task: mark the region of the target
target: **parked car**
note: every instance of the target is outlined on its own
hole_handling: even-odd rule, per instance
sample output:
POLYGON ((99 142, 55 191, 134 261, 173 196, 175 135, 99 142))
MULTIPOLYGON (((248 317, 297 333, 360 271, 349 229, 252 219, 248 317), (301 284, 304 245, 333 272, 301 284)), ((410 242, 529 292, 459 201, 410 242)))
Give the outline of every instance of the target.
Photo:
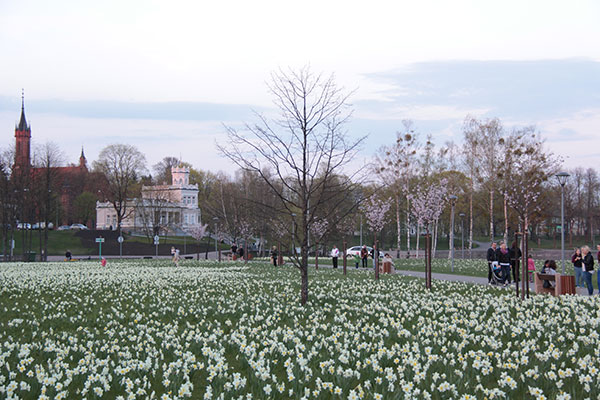
POLYGON ((71 230, 88 230, 90 229, 86 226, 82 224, 72 224, 70 227, 71 230))
POLYGON ((32 229, 32 227, 30 223, 18 223, 17 225, 17 229, 21 230, 22 229, 32 229))
POLYGON ((70 230, 71 228, 71 226, 69 225, 62 225, 57 228, 58 231, 70 230))
MULTIPOLYGON (((36 230, 41 229, 45 229, 45 222, 40 222, 32 225, 32 229, 36 230)), ((49 222, 48 225, 48 229, 50 229, 50 230, 54 228, 54 226, 52 222, 49 222)))
MULTIPOLYGON (((362 246, 354 246, 346 250, 346 252, 347 256, 351 256, 360 255, 360 253, 362 246)), ((372 252, 373 248, 368 246, 367 245, 367 250, 369 254, 372 252)), ((379 253, 379 258, 383 258, 384 252, 380 250, 379 253)))

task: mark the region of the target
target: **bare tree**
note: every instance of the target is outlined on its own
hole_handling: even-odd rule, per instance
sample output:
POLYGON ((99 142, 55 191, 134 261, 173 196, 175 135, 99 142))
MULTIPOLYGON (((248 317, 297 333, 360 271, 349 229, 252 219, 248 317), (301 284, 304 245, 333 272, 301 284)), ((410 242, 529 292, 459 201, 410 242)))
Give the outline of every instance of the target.
POLYGON ((106 147, 100 152, 98 160, 94 162, 94 169, 104 174, 108 182, 108 193, 105 193, 105 197, 110 201, 117 214, 117 224, 120 236, 121 234, 121 223, 131 210, 131 206, 127 202, 129 198, 133 195, 134 184, 140 176, 145 170, 145 157, 136 147, 125 144, 111 144, 106 147))
MULTIPOLYGON (((294 225, 293 237, 299 240, 301 248, 300 258, 294 253, 294 264, 299 268, 301 275, 301 305, 308 301, 308 236, 315 217, 327 203, 334 205, 343 201, 350 192, 358 189, 352 175, 336 180, 329 179, 340 171, 351 161, 363 139, 350 141, 343 130, 343 125, 351 115, 347 103, 349 95, 335 84, 333 76, 327 78, 313 73, 306 67, 296 71, 279 71, 272 74, 269 89, 281 116, 274 120, 258 114, 259 122, 253 125, 246 124, 244 132, 227 126, 229 140, 227 144, 218 145, 220 152, 244 170, 256 172, 267 184, 280 201, 272 215, 284 215, 291 219, 292 214, 298 214, 299 224, 294 225)), ((319 215, 329 219, 332 215, 319 215)), ((333 226, 338 222, 329 220, 333 226)))
POLYGON ((494 218, 494 206, 495 196, 497 189, 497 175, 501 157, 501 138, 503 134, 503 128, 499 118, 490 119, 482 121, 470 116, 465 119, 464 127, 465 135, 470 143, 476 145, 476 151, 468 156, 475 158, 478 178, 489 194, 489 212, 490 240, 493 240, 495 231, 494 218))
MULTIPOLYGON (((44 221, 43 227, 44 233, 42 246, 42 240, 40 240, 40 259, 47 260, 48 228, 50 220, 50 215, 55 211, 54 207, 56 203, 55 199, 58 195, 57 181, 61 177, 58 168, 64 161, 64 155, 56 144, 51 142, 48 142, 37 148, 35 157, 37 170, 33 177, 35 181, 36 195, 38 215, 44 221)), ((38 223, 40 222, 40 218, 38 218, 38 223)), ((41 233, 41 225, 39 228, 41 233)))
POLYGON ((397 132, 396 140, 394 144, 383 148, 384 157, 377 157, 377 171, 384 181, 386 185, 392 188, 394 192, 394 196, 396 212, 397 246, 397 256, 398 258, 401 247, 401 197, 403 196, 406 203, 405 221, 406 235, 406 242, 407 256, 410 257, 410 203, 409 199, 410 193, 410 181, 414 173, 415 164, 414 163, 419 145, 416 135, 412 126, 412 121, 403 121, 404 128, 402 132, 397 132))
POLYGON ((178 166, 181 162, 178 158, 170 156, 165 157, 159 162, 152 167, 155 174, 154 178, 158 184, 172 184, 172 180, 171 169, 178 166))

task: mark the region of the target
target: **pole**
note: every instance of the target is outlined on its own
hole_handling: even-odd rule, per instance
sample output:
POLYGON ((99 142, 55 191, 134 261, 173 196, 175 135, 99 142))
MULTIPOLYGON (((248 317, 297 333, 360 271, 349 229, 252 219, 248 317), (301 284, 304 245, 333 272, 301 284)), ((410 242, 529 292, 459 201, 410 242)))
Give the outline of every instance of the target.
POLYGON ((464 214, 462 214, 461 219, 461 247, 462 259, 464 259, 465 258, 464 253, 464 214))
POLYGON ((122 243, 123 242, 119 241, 120 253, 119 252, 121 259, 122 257, 122 243))
POLYGON ((363 244, 363 219, 361 214, 360 219, 360 245, 362 248, 363 244))
POLYGON ((99 242, 99 257, 100 261, 102 258, 101 254, 102 254, 101 250, 102 246, 102 242, 99 242))
POLYGON ((157 258, 158 256, 158 243, 156 243, 155 246, 155 254, 157 258))
POLYGON ((565 253, 564 222, 564 185, 561 185, 561 247, 562 269, 562 274, 565 275, 565 268, 566 270, 565 263, 565 253))

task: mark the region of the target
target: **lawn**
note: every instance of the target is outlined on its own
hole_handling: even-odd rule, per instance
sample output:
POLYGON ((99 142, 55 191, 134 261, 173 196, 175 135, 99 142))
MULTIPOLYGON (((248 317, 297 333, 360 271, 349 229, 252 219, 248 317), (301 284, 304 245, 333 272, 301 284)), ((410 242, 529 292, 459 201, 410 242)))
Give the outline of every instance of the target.
MULTIPOLYGON (((97 254, 97 248, 88 248, 84 247, 80 238, 76 236, 76 231, 66 230, 62 231, 48 231, 48 255, 64 255, 67 249, 71 250, 72 254, 83 255, 90 255, 97 254)), ((22 244, 22 231, 15 231, 15 246, 14 255, 23 255, 22 244)), ((34 252, 39 253, 39 239, 40 231, 34 230, 28 232, 33 234, 31 237, 32 241, 31 250, 34 252)), ((43 231, 40 232, 43 236, 43 231)))
POLYGON ((0 298, 3 309, 0 319, 0 397, 11 398, 276 398, 372 399, 403 398, 459 399, 476 398, 597 398, 600 394, 598 349, 600 341, 599 297, 560 297, 536 296, 522 302, 508 292, 483 286, 436 281, 432 292, 425 292, 423 280, 400 276, 384 276, 376 283, 368 271, 350 271, 347 276, 330 269, 310 272, 310 301, 305 307, 298 305, 299 275, 292 267, 275 268, 262 264, 184 262, 178 269, 165 260, 111 261, 104 269, 96 262, 0 265, 0 298))

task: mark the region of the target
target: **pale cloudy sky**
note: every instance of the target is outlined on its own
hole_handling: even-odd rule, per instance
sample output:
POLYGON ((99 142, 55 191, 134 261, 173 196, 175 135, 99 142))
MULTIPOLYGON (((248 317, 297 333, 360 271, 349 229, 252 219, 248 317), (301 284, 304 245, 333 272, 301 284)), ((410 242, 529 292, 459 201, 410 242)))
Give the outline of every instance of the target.
POLYGON ((451 139, 460 142, 462 121, 468 113, 484 118, 499 116, 507 126, 535 124, 547 139, 551 149, 565 157, 567 166, 596 166, 600 153, 600 4, 596 1, 288 1, 63 1, 1 0, 0 5, 0 128, 0 147, 5 148, 14 141, 14 124, 19 119, 21 87, 26 89, 26 113, 36 143, 53 140, 75 161, 83 144, 89 160, 93 160, 105 144, 119 142, 134 144, 147 155, 149 166, 165 156, 180 156, 200 169, 233 171, 231 164, 214 153, 214 140, 225 140, 222 124, 252 121, 252 109, 268 112, 271 103, 264 84, 273 69, 311 65, 314 70, 335 74, 340 85, 357 90, 352 100, 356 114, 347 129, 352 136, 371 135, 361 157, 368 161, 378 146, 392 142, 402 119, 413 119, 420 133, 431 133, 439 144, 451 139))

